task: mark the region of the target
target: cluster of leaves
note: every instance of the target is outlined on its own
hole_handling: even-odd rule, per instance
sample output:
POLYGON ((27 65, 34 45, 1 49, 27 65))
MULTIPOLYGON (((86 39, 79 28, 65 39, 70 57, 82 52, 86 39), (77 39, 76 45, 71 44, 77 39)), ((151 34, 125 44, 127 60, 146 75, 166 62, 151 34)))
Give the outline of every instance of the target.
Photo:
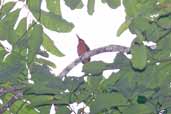
MULTIPOLYGON (((47 69, 46 78, 48 81, 49 77, 53 79, 51 75, 50 70, 47 66, 55 68, 56 66, 55 64, 47 59, 50 53, 59 57, 65 56, 64 54, 58 50, 53 41, 48 36, 44 31, 44 28, 59 32, 70 32, 74 26, 71 22, 69 22, 62 18, 60 8, 60 0, 53 0, 47 1, 47 6, 50 12, 46 12, 41 10, 41 6, 42 0, 27 0, 25 5, 21 8, 14 10, 13 9, 16 4, 20 2, 25 2, 23 1, 11 1, 4 4, 4 0, 0 1, 3 4, 0 10, 0 41, 7 41, 12 45, 12 50, 10 51, 7 50, 5 45, 2 42, 0 49, 0 75, 1 81, 0 79, 1 84, 0 86, 4 88, 8 88, 18 86, 24 87, 23 91, 26 91, 28 88, 37 87, 36 85, 30 87, 28 76, 30 74, 35 77, 45 71, 43 70, 45 65, 47 69), (29 23, 27 17, 22 18, 17 27, 15 28, 17 20, 20 15, 21 11, 24 7, 29 9, 30 12, 27 12, 28 14, 32 12, 34 19, 31 25, 27 26, 29 23), (34 71, 36 68, 43 72, 34 71), (42 45, 45 50, 41 50, 40 47, 42 45), (39 56, 39 59, 37 55, 41 56, 41 59, 39 56), (36 76, 33 75, 37 72, 36 76)), ((17 101, 10 110, 5 112, 7 114, 12 112, 22 114, 24 113, 31 114, 37 113, 32 106, 31 106, 26 102, 23 99, 27 100, 28 99, 25 95, 21 101, 17 101)), ((7 95, 2 95, 1 98, 4 103, 0 106, 3 107, 10 99, 13 94, 7 95)), ((33 98, 37 98, 35 94, 33 98)), ((42 86, 39 84, 38 88, 42 86)), ((37 83, 34 79, 33 81, 37 83)), ((49 103, 48 107, 51 105, 49 103)), ((41 80, 38 81, 41 83, 41 80)), ((44 112, 47 114, 49 113, 44 112)), ((48 110, 49 111, 50 107, 48 110)))
MULTIPOLYGON (((0 17, 0 41, 7 40, 12 46, 12 50, 9 54, 2 45, 0 48, 0 70, 1 86, 6 88, 16 86, 20 86, 24 87, 23 91, 23 98, 13 104, 10 110, 6 111, 5 114, 13 113, 20 114, 36 114, 38 113, 35 108, 39 110, 41 114, 48 114, 52 103, 57 106, 57 114, 68 114, 72 111, 67 107, 74 102, 84 102, 89 106, 92 114, 134 114, 138 113, 143 114, 157 114, 164 109, 166 114, 171 114, 171 90, 170 92, 171 72, 170 42, 171 28, 171 4, 170 0, 123 0, 123 4, 125 8, 126 16, 126 21, 119 27, 117 35, 119 36, 128 28, 136 37, 131 46, 130 53, 133 59, 129 59, 123 54, 119 52, 113 62, 109 64, 102 61, 95 61, 84 65, 83 70, 87 77, 68 77, 63 81, 52 74, 48 66, 55 67, 54 63, 44 59, 36 58, 38 54, 44 57, 48 57, 48 53, 46 51, 57 56, 64 56, 55 46, 53 42, 43 31, 43 27, 59 32, 70 32, 74 26, 73 24, 63 19, 60 9, 60 0, 46 0, 49 12, 42 11, 40 7, 41 5, 41 0, 27 0, 28 7, 38 22, 34 22, 27 30, 26 23, 26 18, 23 18, 16 29, 14 28, 20 9, 10 12, 16 2, 10 2, 6 4, 1 8, 0 17), (116 66, 121 70, 116 73, 112 73, 108 79, 105 79, 102 72, 110 68, 114 70, 113 66, 116 66), (154 49, 144 45, 143 41, 152 41, 156 43, 156 48, 154 49), (30 73, 35 84, 29 84, 27 77, 28 73, 30 73), (47 50, 45 51, 40 50, 41 45, 47 50), (31 104, 27 102, 29 100, 31 104)), ((83 4, 81 0, 64 0, 66 5, 73 10, 77 8, 82 8, 83 4)), ((106 3, 109 7, 114 9, 121 5, 121 0, 102 0, 102 3, 106 3)), ((88 0, 87 7, 89 15, 92 15, 94 11, 95 0, 88 0)), ((13 94, 6 94, 0 97, 4 103, 8 102, 12 95, 13 94)), ((3 105, 1 103, 0 109, 3 105)))

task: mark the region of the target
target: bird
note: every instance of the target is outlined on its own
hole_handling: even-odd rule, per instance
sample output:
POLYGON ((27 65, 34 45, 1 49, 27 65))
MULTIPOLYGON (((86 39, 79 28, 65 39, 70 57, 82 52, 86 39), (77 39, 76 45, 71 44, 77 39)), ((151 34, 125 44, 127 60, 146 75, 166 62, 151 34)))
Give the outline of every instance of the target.
MULTIPOLYGON (((78 39, 77 52, 79 57, 80 56, 84 54, 84 53, 90 51, 90 49, 83 39, 81 39, 76 33, 76 35, 78 39)), ((88 58, 81 61, 83 62, 81 63, 85 64, 89 62, 90 62, 91 58, 88 58)))

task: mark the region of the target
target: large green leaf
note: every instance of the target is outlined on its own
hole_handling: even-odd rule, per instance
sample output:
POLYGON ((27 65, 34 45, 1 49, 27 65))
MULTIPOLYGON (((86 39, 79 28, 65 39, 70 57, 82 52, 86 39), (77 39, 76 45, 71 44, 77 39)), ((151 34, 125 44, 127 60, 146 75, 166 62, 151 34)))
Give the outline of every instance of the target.
POLYGON ((26 27, 27 25, 26 18, 23 18, 20 22, 16 29, 16 33, 18 37, 19 40, 21 36, 25 33, 27 28, 26 27))
POLYGON ((69 32, 73 29, 74 25, 71 23, 62 18, 60 15, 55 15, 54 13, 50 12, 49 13, 42 11, 41 14, 41 23, 45 25, 44 26, 54 31, 61 32, 69 32))
POLYGON ((0 39, 3 40, 7 40, 8 38, 8 29, 2 21, 0 21, 0 39))
POLYGON ((8 13, 9 13, 10 10, 14 7, 15 3, 16 2, 11 2, 13 1, 9 2, 4 5, 3 6, 0 13, 0 18, 1 18, 8 13))
POLYGON ((122 94, 118 93, 109 93, 111 94, 107 93, 103 93, 105 94, 98 94, 95 99, 96 100, 92 102, 90 106, 91 113, 93 114, 97 114, 101 111, 107 108, 109 108, 113 106, 123 105, 127 105, 128 103, 127 104, 127 99, 125 97, 124 98, 122 94))
POLYGON ((147 54, 146 47, 142 44, 134 44, 131 48, 132 59, 131 59, 133 67, 136 69, 137 69, 141 70, 145 68, 147 60, 147 54))
POLYGON ((29 32, 27 32, 27 26, 26 28, 27 25, 26 18, 23 18, 20 22, 15 31, 17 36, 15 39, 13 38, 14 45, 13 46, 14 51, 15 50, 19 50, 19 52, 22 52, 24 56, 25 54, 26 56, 26 50, 28 46, 28 36, 29 32))
POLYGON ((60 108, 59 106, 56 112, 58 114, 58 113, 61 114, 70 114, 72 112, 65 106, 66 107, 62 106, 60 108))
POLYGON ((49 12, 52 12, 57 15, 61 15, 61 9, 60 4, 60 0, 46 0, 47 4, 47 8, 51 11, 49 12))
POLYGON ((108 82, 110 82, 108 86, 108 88, 111 92, 114 91, 118 91, 123 94, 126 98, 128 98, 132 97, 134 90, 134 89, 137 85, 137 79, 136 79, 137 77, 134 71, 133 70, 128 68, 129 69, 124 69, 120 71, 115 75, 114 74, 112 79, 116 82, 115 83, 112 83, 112 82, 108 80, 108 82), (114 79, 115 76, 117 76, 116 79, 116 81, 114 79))
POLYGON ((114 60, 114 64, 121 65, 123 67, 121 67, 122 69, 125 65, 125 67, 129 66, 130 62, 130 60, 122 53, 118 53, 115 58, 114 60))
POLYGON ((93 75, 97 75, 102 73, 104 71, 102 70, 106 70, 105 69, 107 65, 107 64, 102 61, 92 61, 94 62, 90 62, 86 64, 83 66, 83 70, 81 70, 87 74, 91 73, 89 74, 93 75))
POLYGON ((36 108, 42 113, 40 114, 49 114, 50 113, 50 109, 51 105, 45 106, 47 105, 36 108))
POLYGON ((137 15, 138 14, 137 7, 136 6, 138 1, 136 0, 123 0, 123 4, 126 10, 125 10, 127 14, 127 16, 133 17, 137 15))
POLYGON ((41 13, 40 15, 41 12, 41 8, 40 10, 41 5, 41 1, 43 0, 34 0, 34 1, 32 0, 28 0, 27 3, 28 7, 33 14, 36 18, 37 19, 39 20, 41 13))
POLYGON ((113 8, 114 9, 120 6, 121 4, 121 0, 102 0, 103 3, 107 3, 109 7, 113 8))
POLYGON ((166 88, 169 87, 169 82, 166 80, 170 80, 170 68, 171 68, 169 63, 163 64, 165 63, 161 63, 159 66, 155 66, 155 65, 150 68, 146 69, 147 70, 143 73, 145 74, 142 74, 142 77, 139 77, 140 79, 139 83, 144 85, 149 88, 153 88, 152 89, 159 87, 162 87, 163 84, 166 88))
POLYGON ((82 8, 83 6, 83 4, 81 0, 64 0, 66 5, 72 9, 73 10, 77 8, 82 8))
POLYGON ((148 114, 152 113, 151 114, 156 112, 152 109, 153 108, 148 105, 140 104, 136 105, 131 105, 127 108, 124 109, 123 107, 123 111, 121 110, 123 113, 124 114, 136 114, 138 112, 140 114, 148 114))
POLYGON ((48 94, 50 95, 61 94, 59 93, 66 89, 65 86, 65 84, 63 84, 62 80, 54 76, 55 75, 51 73, 49 67, 48 67, 45 65, 41 65, 33 64, 31 67, 30 71, 32 76, 32 80, 33 80, 35 84, 33 85, 28 85, 28 87, 24 93, 25 95, 36 94, 43 94, 41 95, 48 94))
POLYGON ((26 99, 30 101, 32 106, 39 106, 45 104, 51 104, 53 100, 53 96, 47 95, 38 95, 34 94, 36 95, 29 95, 25 96, 25 100, 26 99))
POLYGON ((101 82, 104 80, 104 77, 100 76, 92 76, 94 77, 90 76, 92 77, 87 77, 87 83, 88 87, 90 90, 90 91, 94 92, 98 92, 100 90, 100 86, 101 82))
POLYGON ((58 50, 58 47, 57 49, 53 41, 54 40, 51 40, 44 32, 43 37, 43 43, 42 44, 45 49, 49 52, 55 55, 60 57, 64 56, 64 54, 58 50))
POLYGON ((151 31, 152 28, 150 27, 152 27, 150 23, 149 22, 150 20, 146 18, 142 17, 138 17, 133 19, 132 20, 130 26, 131 31, 132 33, 136 33, 136 31, 142 32, 146 31, 150 29, 151 31))
POLYGON ((3 47, 2 48, 0 43, 0 64, 4 63, 3 62, 4 57, 7 53, 3 47))
POLYGON ((13 28, 18 18, 20 10, 18 9, 12 12, 7 14, 2 20, 2 22, 6 24, 7 27, 7 25, 11 28, 13 28))
POLYGON ((162 39, 158 42, 157 49, 166 49, 164 50, 159 51, 162 55, 160 56, 164 55, 163 56, 165 55, 166 58, 168 55, 167 53, 170 52, 171 48, 171 44, 170 46, 171 42, 170 44, 171 38, 170 40, 171 34, 168 34, 167 36, 162 39), (167 54, 164 54, 165 53, 167 54))
POLYGON ((94 13, 95 1, 96 0, 88 0, 87 8, 88 10, 88 14, 91 15, 94 13))
POLYGON ((13 44, 14 42, 17 38, 17 36, 13 28, 16 22, 17 18, 19 14, 19 10, 17 10, 13 12, 8 14, 1 20, 0 25, 0 39, 3 40, 8 40, 9 42, 9 43, 13 44))
POLYGON ((33 29, 30 34, 28 45, 29 46, 28 49, 29 49, 28 52, 28 63, 32 63, 36 55, 39 50, 43 40, 42 35, 43 29, 41 25, 37 24, 33 27, 33 29))
POLYGON ((30 114, 38 114, 38 113, 34 108, 30 107, 31 106, 27 103, 23 101, 18 101, 14 103, 10 109, 13 113, 22 114, 27 114, 25 113, 30 114))
POLYGON ((3 82, 10 81, 17 82, 17 80, 25 69, 26 69, 25 65, 24 58, 19 55, 15 54, 10 54, 1 65, 0 69, 0 73, 1 81, 3 82))

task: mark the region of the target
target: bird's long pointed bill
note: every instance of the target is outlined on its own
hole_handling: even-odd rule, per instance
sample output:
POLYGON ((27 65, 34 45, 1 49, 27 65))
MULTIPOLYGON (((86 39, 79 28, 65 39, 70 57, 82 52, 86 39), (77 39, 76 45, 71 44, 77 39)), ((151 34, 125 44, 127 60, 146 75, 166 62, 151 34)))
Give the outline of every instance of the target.
POLYGON ((79 41, 80 39, 80 38, 76 33, 76 35, 78 39, 79 41))

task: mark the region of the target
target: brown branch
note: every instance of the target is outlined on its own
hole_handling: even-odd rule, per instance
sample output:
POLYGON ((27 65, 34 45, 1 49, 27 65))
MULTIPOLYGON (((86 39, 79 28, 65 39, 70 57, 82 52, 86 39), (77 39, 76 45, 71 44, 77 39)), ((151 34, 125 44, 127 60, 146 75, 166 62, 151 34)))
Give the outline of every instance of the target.
POLYGON ((2 114, 9 108, 18 100, 23 96, 22 92, 17 92, 7 103, 2 106, 2 108, 0 108, 0 114, 2 114))
POLYGON ((66 77, 67 74, 78 64, 83 60, 95 55, 106 52, 122 52, 120 53, 128 52, 130 51, 128 47, 117 45, 109 45, 107 46, 102 47, 92 50, 91 50, 87 52, 78 58, 76 59, 65 68, 63 70, 59 75, 60 78, 66 77))

